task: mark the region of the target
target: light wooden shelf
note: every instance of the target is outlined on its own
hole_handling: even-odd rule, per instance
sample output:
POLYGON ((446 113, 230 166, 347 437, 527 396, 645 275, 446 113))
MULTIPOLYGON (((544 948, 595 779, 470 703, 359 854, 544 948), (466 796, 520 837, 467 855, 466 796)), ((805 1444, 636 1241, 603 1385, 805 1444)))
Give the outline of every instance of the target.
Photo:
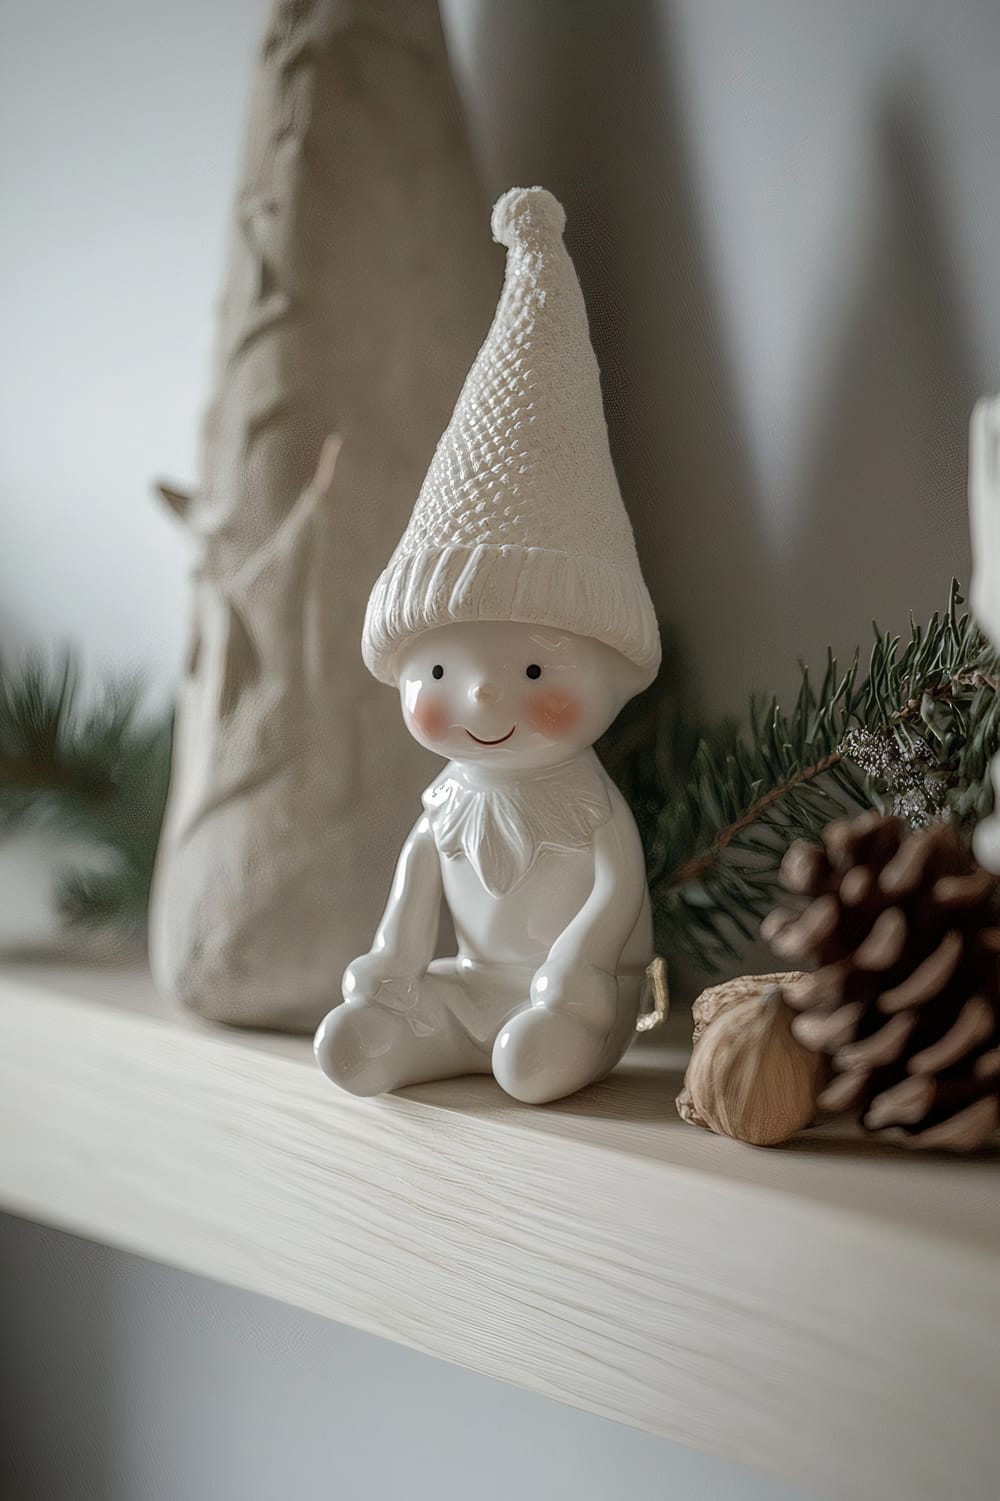
POLYGON ((985 1501, 1000 1494, 1000 1173, 996 1156, 972 1160, 918 1159, 831 1129, 809 1133, 788 1150, 754 1151, 681 1124, 673 1108, 684 1051, 673 1046, 639 1047, 605 1084, 544 1110, 515 1105, 488 1079, 457 1080, 367 1102, 334 1091, 314 1068, 306 1040, 221 1030, 170 1010, 136 970, 19 964, 0 971, 0 1203, 11 1211, 297 1305, 552 1397, 793 1480, 822 1496, 908 1501, 985 1501))

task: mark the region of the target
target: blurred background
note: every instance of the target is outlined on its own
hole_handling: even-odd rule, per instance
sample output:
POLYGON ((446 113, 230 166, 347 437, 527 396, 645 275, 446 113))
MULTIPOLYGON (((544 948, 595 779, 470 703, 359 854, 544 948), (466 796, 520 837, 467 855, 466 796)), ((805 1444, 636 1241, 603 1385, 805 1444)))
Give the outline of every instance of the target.
MULTIPOLYGON (((567 204, 571 248, 587 294, 621 479, 658 607, 681 630, 711 699, 739 709, 749 684, 777 684, 793 656, 856 643, 873 615, 897 625, 942 603, 951 571, 968 577, 964 490, 966 423, 973 394, 1000 384, 1000 301, 994 291, 1000 215, 990 187, 1000 124, 996 79, 1000 20, 990 0, 803 0, 632 0, 624 6, 592 0, 443 0, 442 13, 486 202, 512 183, 544 182, 567 204)), ((164 694, 176 679, 185 630, 186 537, 149 495, 154 475, 195 478, 199 426, 210 389, 213 324, 253 59, 268 7, 249 0, 211 0, 193 7, 107 0, 85 7, 40 0, 6 17, 0 67, 5 238, 0 624, 5 642, 77 641, 95 665, 143 666, 164 694)))
MULTIPOLYGON (((973 397, 1000 387, 1000 211, 994 189, 1000 134, 1000 10, 987 0, 442 0, 442 16, 485 205, 511 184, 543 183, 563 200, 603 376, 612 444, 647 578, 663 621, 677 632, 706 708, 739 711, 751 689, 782 690, 797 662, 866 641, 872 617, 896 629, 944 604, 951 575, 967 580, 966 431, 973 397)), ((186 638, 191 539, 150 492, 155 475, 197 480, 199 429, 210 390, 213 326, 255 52, 269 7, 254 0, 35 2, 2 7, 0 200, 4 206, 0 381, 0 654, 72 644, 90 671, 142 669, 160 706, 172 699, 186 638)), ((6 1228, 0 1240, 7 1285, 24 1285, 10 1370, 34 1370, 10 1395, 36 1488, 15 1495, 130 1497, 325 1495, 306 1480, 286 1492, 258 1466, 232 1469, 233 1448, 264 1441, 301 1458, 303 1477, 324 1472, 321 1392, 359 1369, 375 1403, 399 1352, 307 1321, 48 1234, 6 1228), (255 1342, 286 1345, 284 1373, 246 1377, 244 1363, 255 1342), (137 1426, 127 1462, 99 1437, 126 1401, 137 1426), (171 1479, 157 1445, 167 1423, 195 1457, 171 1479), (47 1467, 56 1433, 73 1435, 75 1474, 47 1467), (74 1349, 75 1382, 50 1380, 63 1348, 74 1349), (115 1351, 93 1364, 94 1318, 115 1351)), ((623 1493, 654 1496, 675 1463, 679 1495, 775 1496, 787 1493, 659 1444, 616 1432, 614 1478, 623 1493)), ((415 1476, 450 1439, 457 1372, 395 1384, 381 1418, 408 1411, 415 1476)), ((470 1392, 461 1424, 486 1439, 515 1397, 481 1380, 470 1392)), ((358 1453, 344 1459, 345 1495, 389 1494, 358 1453)), ((510 1409, 544 1474, 547 1430, 510 1409)), ((573 1413, 582 1435, 563 1437, 608 1454, 603 1424, 573 1413)), ((546 1493, 571 1494, 555 1468, 546 1493)), ((9 886, 13 853, 0 851, 9 886)))

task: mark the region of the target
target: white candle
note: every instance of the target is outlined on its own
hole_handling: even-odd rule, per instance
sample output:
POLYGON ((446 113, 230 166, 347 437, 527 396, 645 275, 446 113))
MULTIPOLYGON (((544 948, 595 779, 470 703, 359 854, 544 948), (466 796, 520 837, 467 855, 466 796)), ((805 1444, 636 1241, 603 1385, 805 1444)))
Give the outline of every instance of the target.
POLYGON ((970 511, 973 557, 971 600, 973 610, 980 624, 1000 649, 1000 397, 979 400, 971 420, 969 476, 970 511))
MULTIPOLYGON (((1000 650, 1000 397, 979 400, 974 410, 970 428, 969 500, 973 558, 971 605, 978 622, 1000 650)), ((995 812, 978 826, 974 839, 974 848, 979 861, 989 869, 1000 872, 1000 814, 995 812)), ((1000 758, 1000 754, 992 761, 992 778, 1000 809, 1000 758)))

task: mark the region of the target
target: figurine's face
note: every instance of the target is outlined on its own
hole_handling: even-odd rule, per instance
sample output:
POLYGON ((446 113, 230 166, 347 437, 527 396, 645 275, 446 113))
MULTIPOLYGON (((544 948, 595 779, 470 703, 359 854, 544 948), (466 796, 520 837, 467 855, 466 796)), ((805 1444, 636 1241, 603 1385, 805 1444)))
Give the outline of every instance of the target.
POLYGON ((449 759, 516 769, 556 764, 595 742, 641 685, 637 669, 613 649, 600 642, 550 628, 511 623, 477 622, 445 626, 423 633, 405 648, 397 664, 403 715, 410 732, 422 745, 449 759))

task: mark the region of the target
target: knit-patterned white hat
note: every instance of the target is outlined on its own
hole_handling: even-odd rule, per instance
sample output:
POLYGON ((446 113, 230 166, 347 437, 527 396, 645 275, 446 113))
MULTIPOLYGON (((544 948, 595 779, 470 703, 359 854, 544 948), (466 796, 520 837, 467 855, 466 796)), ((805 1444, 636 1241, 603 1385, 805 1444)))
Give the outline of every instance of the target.
POLYGON ((515 621, 562 629, 605 642, 634 663, 651 682, 661 660, 658 629, 612 463, 595 358, 579 283, 562 241, 565 213, 553 195, 538 187, 509 190, 494 206, 493 237, 508 248, 506 279, 493 324, 467 378, 448 427, 440 441, 405 532, 370 596, 363 633, 363 657, 372 674, 389 684, 396 681, 394 658, 400 644, 429 629, 457 621, 515 621))

